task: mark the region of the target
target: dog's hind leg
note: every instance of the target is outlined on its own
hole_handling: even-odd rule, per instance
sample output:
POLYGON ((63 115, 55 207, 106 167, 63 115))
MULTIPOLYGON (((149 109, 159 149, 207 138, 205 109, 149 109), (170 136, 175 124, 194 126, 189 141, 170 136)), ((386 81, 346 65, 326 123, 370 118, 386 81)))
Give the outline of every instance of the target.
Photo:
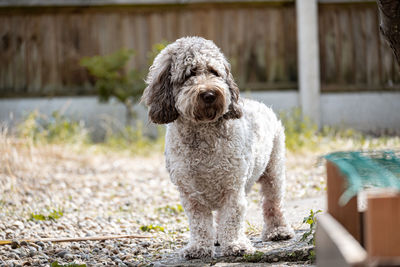
POLYGON ((273 146, 269 162, 266 169, 258 181, 261 185, 261 192, 263 200, 262 205, 264 224, 262 235, 262 241, 273 240, 273 241, 290 239, 294 236, 294 232, 288 224, 283 213, 283 202, 285 186, 285 147, 284 130, 282 126, 280 126, 274 139, 273 146))

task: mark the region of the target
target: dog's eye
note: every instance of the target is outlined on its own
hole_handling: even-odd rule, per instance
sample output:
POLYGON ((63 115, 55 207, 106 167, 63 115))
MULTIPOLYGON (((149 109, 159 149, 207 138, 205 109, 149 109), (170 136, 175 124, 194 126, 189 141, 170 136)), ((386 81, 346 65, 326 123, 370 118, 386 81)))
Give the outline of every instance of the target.
POLYGON ((219 77, 220 76, 216 70, 212 69, 208 70, 214 75, 217 77, 219 77))

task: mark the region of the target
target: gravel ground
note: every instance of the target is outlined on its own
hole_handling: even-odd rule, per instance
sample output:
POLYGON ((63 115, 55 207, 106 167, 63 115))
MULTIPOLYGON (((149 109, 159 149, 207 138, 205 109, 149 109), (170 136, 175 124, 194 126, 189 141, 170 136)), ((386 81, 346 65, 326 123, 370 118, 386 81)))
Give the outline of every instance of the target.
MULTIPOLYGON (((11 245, 0 245, 0 266, 47 266, 56 261, 61 265, 69 263, 84 264, 88 266, 146 266, 163 259, 163 255, 168 255, 175 252, 187 242, 189 235, 187 220, 179 203, 178 192, 170 182, 164 166, 163 156, 157 153, 147 157, 132 156, 122 153, 99 153, 94 146, 84 148, 80 147, 52 145, 34 146, 21 140, 0 136, 0 240, 9 239, 26 239, 72 237, 86 237, 116 235, 133 235, 150 236, 150 238, 130 238, 111 240, 56 243, 52 242, 15 242, 11 245)), ((320 151, 297 154, 288 153, 287 190, 287 200, 321 195, 325 191, 324 167, 317 164, 320 151)), ((254 238, 259 234, 261 226, 248 223, 247 234, 254 238)), ((249 197, 251 205, 259 205, 258 187, 256 185, 249 197)))

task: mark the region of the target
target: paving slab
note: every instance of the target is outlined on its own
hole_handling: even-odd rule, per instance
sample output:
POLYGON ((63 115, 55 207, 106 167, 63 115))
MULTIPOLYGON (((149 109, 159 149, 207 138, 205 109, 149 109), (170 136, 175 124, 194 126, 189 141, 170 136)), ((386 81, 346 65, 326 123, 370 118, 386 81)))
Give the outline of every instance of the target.
MULTIPOLYGON (((162 256, 162 260, 154 263, 154 266, 238 266, 242 267, 249 266, 253 267, 260 266, 314 266, 309 259, 310 251, 313 250, 313 246, 304 241, 301 241, 302 235, 308 230, 308 225, 302 224, 303 218, 308 216, 311 209, 326 211, 326 196, 319 197, 288 201, 286 204, 286 213, 289 222, 295 230, 295 237, 291 240, 275 242, 271 241, 267 242, 262 242, 258 236, 250 236, 250 240, 257 251, 254 255, 246 255, 239 257, 224 257, 220 256, 219 247, 216 247, 216 257, 211 259, 203 260, 182 260, 179 256, 177 252, 170 254, 166 254, 162 256)), ((256 228, 261 229, 263 222, 260 206, 250 204, 246 219, 248 223, 256 228)))

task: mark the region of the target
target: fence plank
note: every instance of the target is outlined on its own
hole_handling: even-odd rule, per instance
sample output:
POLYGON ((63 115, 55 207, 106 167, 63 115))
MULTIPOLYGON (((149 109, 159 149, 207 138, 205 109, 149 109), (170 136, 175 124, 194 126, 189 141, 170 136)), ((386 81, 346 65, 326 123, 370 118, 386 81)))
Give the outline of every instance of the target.
MULTIPOLYGON (((72 95, 90 94, 94 91, 89 86, 93 81, 79 63, 82 57, 110 53, 122 47, 132 48, 136 51, 135 58, 129 65, 144 71, 148 68, 148 53, 154 43, 166 40, 170 43, 181 36, 198 35, 214 40, 231 62, 233 72, 238 83, 249 89, 252 84, 265 85, 264 89, 277 88, 282 84, 297 84, 297 45, 294 1, 282 1, 238 2, 230 3, 222 2, 161 5, 103 6, 76 7, 50 6, 38 8, 0 8, 0 91, 0 97, 9 96, 72 95)), ((320 71, 322 88, 337 90, 345 88, 392 88, 396 91, 400 84, 399 68, 395 65, 391 51, 379 33, 375 3, 344 4, 324 3, 319 8, 320 71)))
POLYGON ((345 9, 338 14, 339 19, 339 23, 338 28, 339 26, 340 39, 342 43, 339 50, 339 64, 338 82, 341 84, 349 84, 354 83, 354 78, 353 74, 355 70, 354 63, 354 56, 352 48, 353 40, 353 36, 354 34, 351 27, 349 27, 350 23, 351 23, 350 18, 350 9, 345 9))

